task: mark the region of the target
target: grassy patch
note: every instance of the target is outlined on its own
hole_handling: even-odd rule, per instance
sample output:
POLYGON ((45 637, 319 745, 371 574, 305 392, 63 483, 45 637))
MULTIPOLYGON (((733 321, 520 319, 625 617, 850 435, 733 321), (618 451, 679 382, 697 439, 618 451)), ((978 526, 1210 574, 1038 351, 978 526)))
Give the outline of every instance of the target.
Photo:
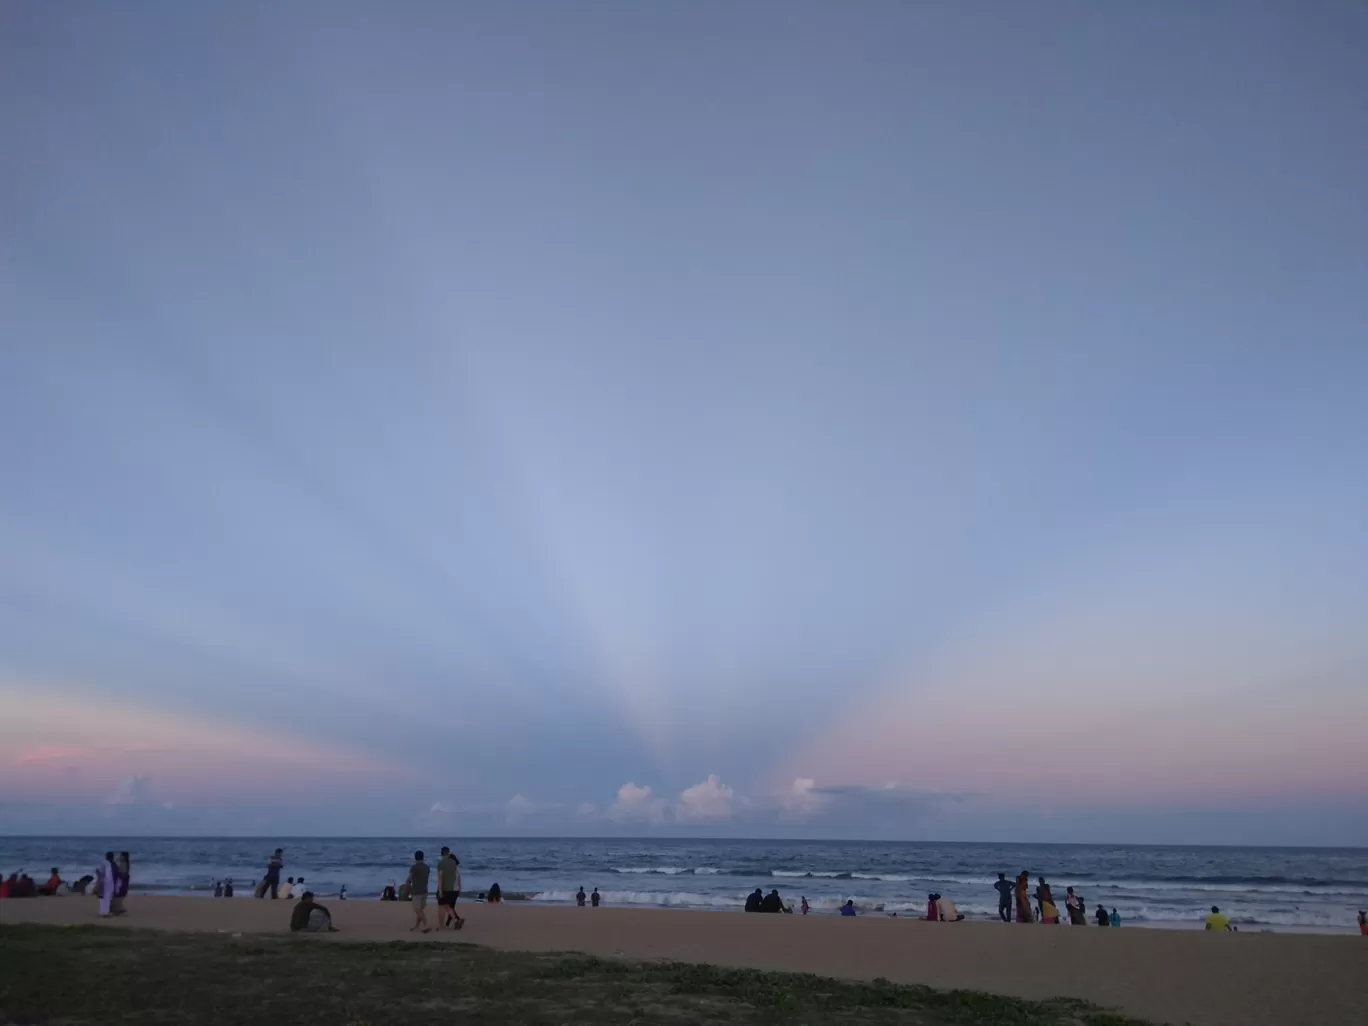
POLYGON ((932 1026, 1142 1026, 1135 1020, 1119 1018, 1077 1001, 1033 1002, 966 991, 939 991, 927 987, 838 981, 811 975, 723 969, 704 965, 629 962, 572 956, 507 953, 470 945, 325 942, 318 938, 231 937, 24 925, 0 927, 0 1024, 98 1026, 117 1022, 147 1026, 254 1026, 265 1021, 314 1026, 428 1026, 461 1024, 690 1024, 694 1023, 913 1024, 932 1026))

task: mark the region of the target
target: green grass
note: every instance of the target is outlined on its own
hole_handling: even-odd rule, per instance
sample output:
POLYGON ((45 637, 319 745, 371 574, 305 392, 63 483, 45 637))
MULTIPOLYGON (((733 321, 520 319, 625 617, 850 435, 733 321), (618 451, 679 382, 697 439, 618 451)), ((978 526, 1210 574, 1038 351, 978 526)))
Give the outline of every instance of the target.
POLYGON ((940 991, 926 987, 837 981, 811 975, 724 969, 700 965, 615 961, 578 956, 511 953, 462 944, 340 943, 314 938, 244 937, 24 925, 0 927, 0 1025, 107 1026, 116 1023, 177 1026, 254 1026, 263 1022, 308 1026, 384 1026, 388 1024, 574 1024, 691 1023, 916 1024, 936 1026, 1141 1026, 1138 1021, 1114 1016, 1077 1001, 1033 1002, 966 991, 940 991))

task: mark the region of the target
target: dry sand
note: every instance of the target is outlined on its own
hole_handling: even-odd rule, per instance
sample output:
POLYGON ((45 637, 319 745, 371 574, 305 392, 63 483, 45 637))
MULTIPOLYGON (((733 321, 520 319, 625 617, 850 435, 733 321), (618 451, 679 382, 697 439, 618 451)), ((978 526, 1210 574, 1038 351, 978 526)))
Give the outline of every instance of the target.
MULTIPOLYGON (((468 925, 458 933, 410 934, 411 906, 374 900, 328 901, 340 939, 460 941, 526 951, 566 951, 804 972, 855 979, 886 978, 891 981, 983 990, 1029 998, 1072 996, 1154 1021, 1201 1026, 1272 1026, 1276 1024, 1368 1025, 1368 998, 1362 985, 1368 970, 1368 939, 1356 936, 1198 932, 1010 925, 982 922, 934 924, 899 917, 772 916, 698 911, 461 904, 468 925)), ((285 933, 291 901, 133 896, 126 916, 110 925, 208 932, 285 933)), ((99 923, 95 899, 71 897, 0 902, 0 922, 99 923)), ((429 903, 429 921, 436 922, 436 907, 429 903)))

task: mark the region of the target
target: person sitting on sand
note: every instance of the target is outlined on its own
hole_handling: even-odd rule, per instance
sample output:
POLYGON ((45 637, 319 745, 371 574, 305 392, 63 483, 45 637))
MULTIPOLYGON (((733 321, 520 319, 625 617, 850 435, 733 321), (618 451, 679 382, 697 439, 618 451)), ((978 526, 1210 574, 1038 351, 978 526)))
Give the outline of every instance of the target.
MULTIPOLYGON (((802 895, 800 907, 802 916, 809 914, 810 908, 809 903, 806 897, 802 895)), ((1362 918, 1362 913, 1360 913, 1360 917, 1362 918)))
MULTIPOLYGON (((285 884, 281 885, 279 891, 279 897, 282 899, 290 899, 294 896, 295 886, 295 882, 294 877, 288 877, 285 884)), ((303 892, 301 889, 301 896, 303 892)))
POLYGON ((586 895, 581 884, 576 896, 576 903, 578 907, 586 907, 586 895))
POLYGON ((55 896, 59 894, 62 884, 58 867, 52 867, 50 878, 42 887, 38 888, 37 893, 42 896, 55 896))
POLYGON ((87 874, 74 883, 69 885, 70 890, 74 893, 79 895, 83 895, 87 894, 87 890, 94 879, 92 875, 87 874))
POLYGON ((383 889, 380 898, 381 901, 398 901, 394 880, 389 882, 383 889))
POLYGON ((223 896, 223 881, 217 880, 213 892, 213 897, 220 898, 223 896))
POLYGON ((590 896, 591 906, 596 908, 600 906, 602 898, 596 886, 590 896))
POLYGON ((18 873, 12 873, 9 878, 0 881, 0 898, 9 898, 13 896, 14 887, 18 879, 18 873))
POLYGON ((1231 931, 1231 927, 1228 917, 1223 914, 1217 906, 1212 905, 1210 914, 1205 917, 1205 928, 1208 931, 1225 932, 1231 931))
POLYGON ((951 899, 938 895, 937 900, 937 907, 940 921, 945 922, 954 922, 963 921, 965 917, 963 914, 959 913, 956 905, 951 899))
POLYGON ((499 884, 496 882, 491 885, 486 899, 489 904, 502 903, 502 892, 499 884))
POLYGON ((411 900, 412 894, 412 888, 410 883, 406 880, 399 888, 397 892, 397 900, 401 902, 406 902, 411 900))
POLYGON ((326 908, 315 901, 313 891, 305 891, 292 911, 290 929, 295 932, 338 932, 332 925, 330 914, 326 908))
POLYGON ((757 887, 747 898, 744 909, 747 912, 757 912, 761 911, 761 905, 763 901, 763 893, 761 889, 757 887))
POLYGON ((224 883, 223 897, 228 898, 232 898, 234 895, 233 878, 227 878, 224 883))
POLYGON ((937 904, 938 895, 935 892, 928 893, 925 920, 928 921, 939 921, 939 910, 937 904))
POLYGON ((1104 905, 1099 904, 1096 911, 1096 922, 1098 926, 1109 926, 1109 916, 1104 905))
POLYGON ((840 909, 840 915, 844 917, 852 917, 857 915, 854 905, 853 899, 849 899, 840 909))
POLYGON ((783 903, 777 889, 772 889, 770 893, 764 897, 761 903, 760 911, 764 913, 782 913, 783 909, 783 903))

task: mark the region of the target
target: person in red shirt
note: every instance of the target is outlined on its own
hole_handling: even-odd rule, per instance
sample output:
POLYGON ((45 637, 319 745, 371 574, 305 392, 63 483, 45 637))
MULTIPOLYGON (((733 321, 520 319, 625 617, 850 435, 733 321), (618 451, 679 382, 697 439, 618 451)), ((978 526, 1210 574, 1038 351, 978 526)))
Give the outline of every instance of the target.
POLYGON ((14 885, 17 880, 17 873, 11 875, 8 879, 0 880, 0 898, 11 898, 14 885))
POLYGON ((39 895, 57 895, 62 884, 58 867, 52 867, 50 878, 45 885, 38 890, 39 895))

